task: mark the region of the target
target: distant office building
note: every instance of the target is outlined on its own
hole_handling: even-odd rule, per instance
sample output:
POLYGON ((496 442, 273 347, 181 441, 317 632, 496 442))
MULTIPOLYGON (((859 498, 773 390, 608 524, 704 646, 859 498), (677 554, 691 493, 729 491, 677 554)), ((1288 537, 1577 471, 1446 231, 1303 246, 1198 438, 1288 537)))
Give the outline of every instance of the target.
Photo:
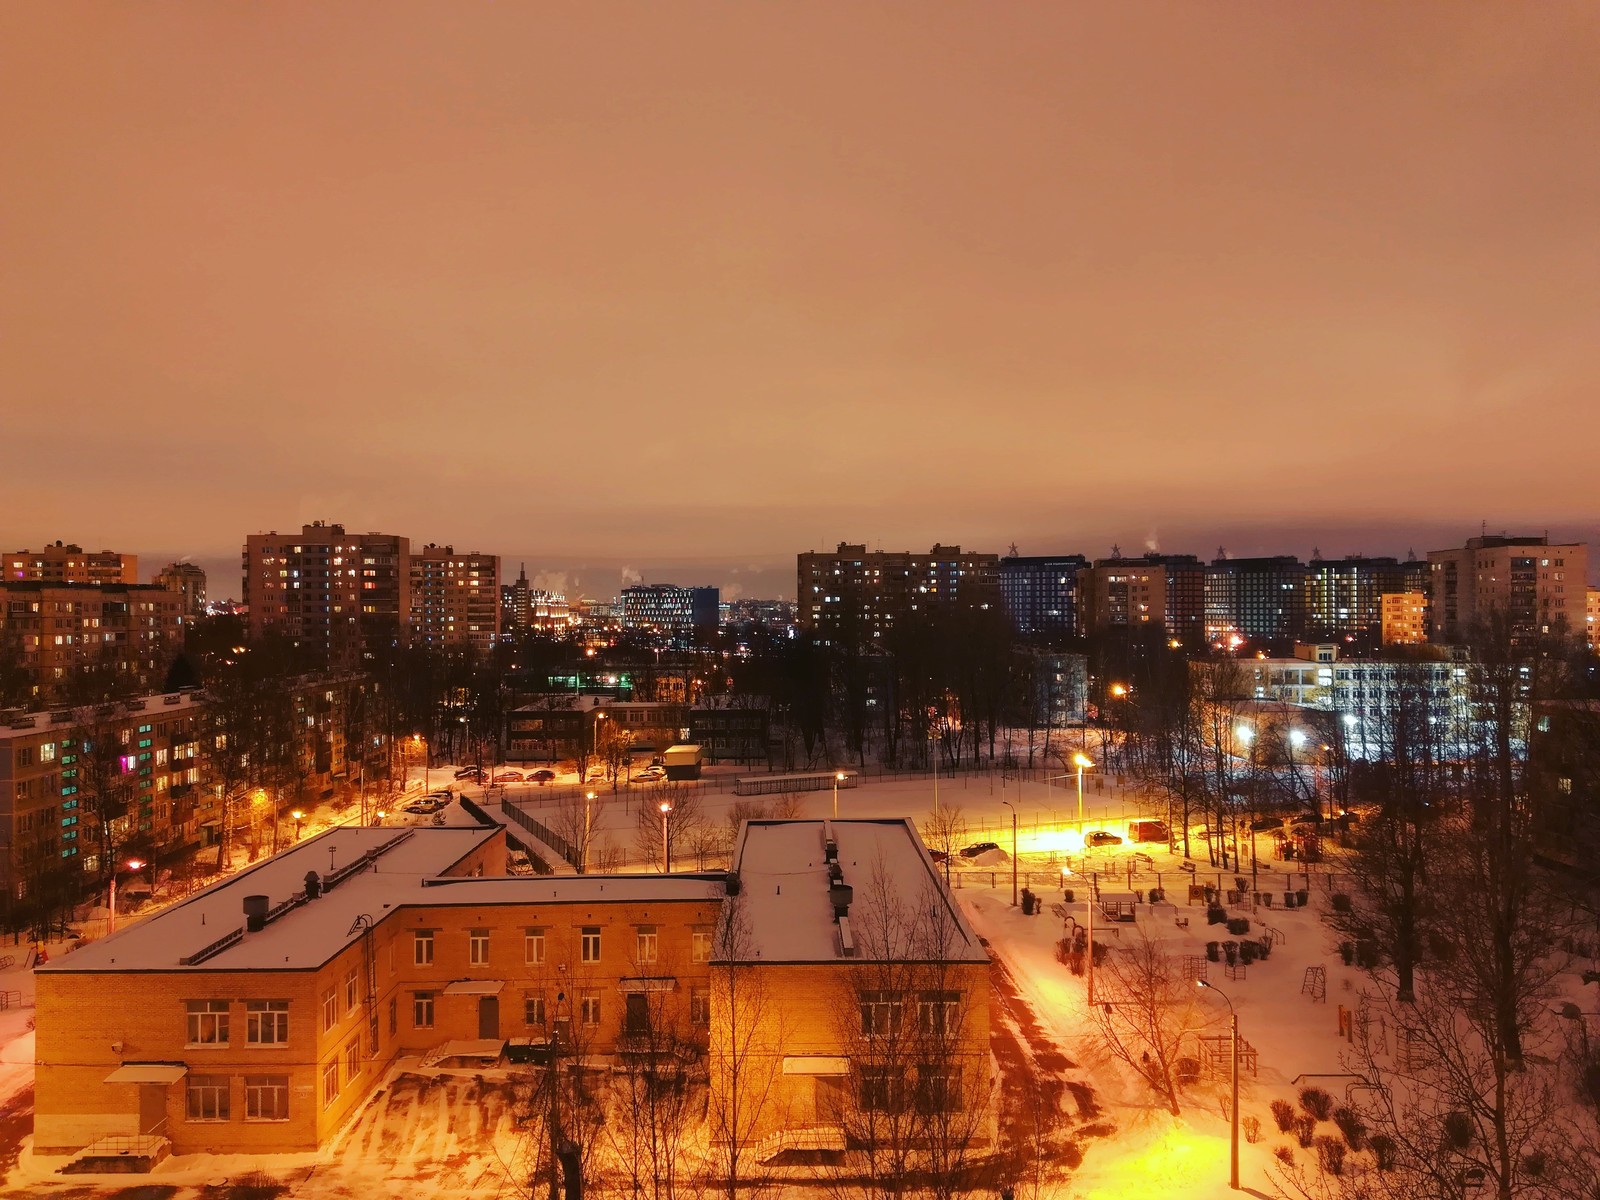
POLYGON ((185 562, 174 562, 165 566, 155 575, 154 585, 176 593, 182 597, 185 616, 194 621, 205 614, 207 603, 206 586, 207 580, 205 571, 196 564, 185 562))
POLYGON ((519 570, 518 580, 501 587, 501 632, 514 633, 538 632, 555 634, 567 631, 574 622, 567 599, 564 594, 530 586, 524 566, 519 570))
POLYGON ((1460 643, 1469 637, 1475 625, 1497 612, 1509 620, 1512 637, 1523 638, 1563 632, 1580 637, 1586 624, 1587 588, 1587 547, 1580 543, 1550 545, 1545 536, 1486 535, 1469 539, 1463 548, 1428 552, 1430 575, 1430 640, 1443 643, 1460 643))
POLYGON ((1093 568, 1079 574, 1080 621, 1084 632, 1101 633, 1114 629, 1158 629, 1170 637, 1196 643, 1203 634, 1206 568, 1196 556, 1150 554, 1139 557, 1114 557, 1095 560, 1093 568))
POLYGON ((23 550, 0 553, 0 580, 7 582, 35 582, 77 584, 137 584, 137 556, 113 551, 86 552, 78 545, 66 544, 58 540, 37 551, 23 550))
POLYGON ((1218 558, 1207 568, 1205 602, 1208 639, 1214 642, 1226 641, 1231 634, 1261 642, 1290 642, 1305 635, 1307 611, 1307 567, 1292 556, 1271 556, 1251 558, 1218 558))
POLYGON ((934 545, 928 553, 868 551, 864 544, 840 543, 834 552, 805 552, 797 555, 797 592, 799 625, 826 644, 848 642, 863 646, 880 645, 896 622, 914 613, 996 609, 1001 603, 998 555, 966 551, 957 546, 934 545))
POLYGON ((1428 639, 1428 599, 1426 593, 1420 590, 1383 594, 1380 598, 1382 644, 1386 646, 1424 644, 1428 639))
POLYGON ((63 584, 33 581, 0 583, 0 645, 7 646, 21 672, 23 702, 51 703, 71 693, 74 679, 89 671, 103 671, 113 691, 129 693, 159 689, 174 656, 181 650, 186 619, 182 595, 154 585, 124 584, 63 584))
POLYGON ((1586 605, 1586 633, 1588 646, 1591 651, 1600 649, 1600 588, 1587 588, 1586 605))
POLYGON ((298 533, 267 532, 248 536, 243 554, 243 599, 253 640, 272 632, 287 638, 325 665, 352 666, 383 648, 406 643, 411 612, 410 539, 383 533, 347 533, 342 525, 319 522, 304 526, 298 533))
POLYGON ((623 588, 621 595, 621 616, 623 628, 657 634, 677 645, 685 645, 694 637, 706 638, 716 634, 720 613, 720 591, 714 587, 684 587, 663 584, 647 585, 641 584, 623 588))
POLYGON ((410 643, 445 650, 469 649, 486 656, 498 638, 500 603, 499 558, 493 555, 455 552, 452 547, 430 544, 409 555, 410 595, 410 643))
POLYGON ((718 696, 705 699, 689 708, 688 742, 705 747, 717 761, 764 762, 769 760, 770 740, 770 702, 764 697, 742 696, 718 696))
POLYGON ((1313 558, 1306 568, 1306 637, 1316 639, 1354 639, 1374 644, 1382 637, 1383 595, 1422 591, 1426 588, 1427 564, 1421 561, 1402 562, 1394 558, 1354 556, 1342 559, 1313 558))
POLYGON ((1021 637, 1067 637, 1079 632, 1077 593, 1080 572, 1088 567, 1088 560, 1082 555, 1026 556, 1011 554, 999 560, 999 586, 1003 604, 1014 633, 1021 637))

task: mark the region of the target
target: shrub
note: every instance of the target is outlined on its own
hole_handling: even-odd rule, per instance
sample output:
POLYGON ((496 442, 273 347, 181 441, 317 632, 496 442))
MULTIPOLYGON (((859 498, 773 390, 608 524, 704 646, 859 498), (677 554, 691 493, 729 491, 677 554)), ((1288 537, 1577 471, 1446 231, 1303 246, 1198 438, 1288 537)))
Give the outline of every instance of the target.
POLYGON ((1244 917, 1227 920, 1227 930, 1231 935, 1240 936, 1248 933, 1250 925, 1249 919, 1244 917))
POLYGON ((1299 1092, 1299 1101, 1303 1111, 1317 1121, 1330 1119, 1333 1109, 1333 1097, 1323 1089, 1308 1086, 1299 1092))
POLYGON ((1293 1147, 1286 1145, 1280 1145, 1274 1148, 1274 1154, 1277 1159, 1286 1166, 1293 1166, 1295 1157, 1293 1147))
POLYGON ((1359 1113, 1348 1107, 1341 1106, 1333 1111, 1332 1119, 1342 1134, 1349 1149, 1356 1151, 1362 1149, 1366 1139, 1366 1126, 1359 1113))
POLYGON ((1339 943, 1339 954, 1344 965, 1348 966, 1353 965, 1355 954, 1355 947, 1353 942, 1346 940, 1339 943))
POLYGON ((1325 1173, 1335 1176, 1342 1175, 1346 1147, 1339 1138, 1325 1136, 1317 1139, 1316 1143, 1319 1165, 1325 1173))
POLYGON ((265 1171, 256 1170, 229 1181, 224 1194, 228 1200, 274 1200, 288 1189, 273 1176, 265 1171))
POLYGON ((1392 1138, 1382 1134, 1377 1134, 1370 1137, 1368 1144, 1374 1155, 1376 1166, 1379 1171, 1389 1171, 1395 1167, 1397 1159, 1396 1146, 1392 1138))
POLYGON ((1333 911, 1339 913, 1349 913, 1352 909, 1352 902, 1350 896, 1344 893, 1336 893, 1331 896, 1331 903, 1333 911))
POLYGON ((1207 923, 1212 925, 1226 922, 1227 918, 1226 910, 1221 906, 1212 904, 1208 907, 1207 914, 1207 923))
POLYGON ((1293 1128, 1295 1117, 1295 1111, 1293 1105, 1283 1099, 1276 1099, 1271 1102, 1271 1111, 1278 1130, 1285 1133, 1289 1132, 1293 1128))
POLYGON ((1250 1144, 1259 1143, 1261 1131, 1261 1123, 1259 1118, 1254 1116, 1243 1116, 1240 1121, 1246 1141, 1250 1144))
POLYGON ((1316 1119, 1308 1115, 1302 1115, 1295 1118, 1294 1131, 1299 1145, 1303 1148, 1310 1148, 1315 1142, 1316 1119))

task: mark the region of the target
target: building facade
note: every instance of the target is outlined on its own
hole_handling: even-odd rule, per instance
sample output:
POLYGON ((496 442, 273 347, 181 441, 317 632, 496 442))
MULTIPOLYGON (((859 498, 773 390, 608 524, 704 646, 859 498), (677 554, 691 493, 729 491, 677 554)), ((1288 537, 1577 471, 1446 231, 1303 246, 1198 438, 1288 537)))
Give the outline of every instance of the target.
POLYGON ((75 682, 96 673, 94 691, 127 694, 159 690, 174 657, 181 650, 187 621, 182 595, 156 585, 31 582, 0 583, 0 643, 17 673, 16 700, 24 707, 48 704, 74 693, 75 682))
POLYGON ((533 632, 556 635, 567 632, 573 624, 567 599, 563 594, 531 586, 527 577, 524 563, 520 568, 517 580, 501 587, 501 631, 507 633, 526 633, 533 632))
POLYGON ((720 620, 720 589, 713 587, 685 587, 663 584, 640 584, 623 588, 620 597, 621 624, 624 629, 661 637, 676 647, 687 646, 693 640, 710 638, 716 634, 720 620))
POLYGON ((409 643, 447 651, 469 650, 481 657, 487 656, 497 641, 500 629, 500 559, 493 555, 455 552, 452 547, 429 544, 409 554, 409 643))
POLYGON ((960 546, 935 545, 928 553, 868 551, 864 544, 840 543, 834 552, 805 552, 797 556, 798 625, 827 645, 850 643, 862 647, 880 646, 896 622, 916 613, 997 609, 1001 602, 998 555, 961 550, 960 546))
POLYGON ((1425 591, 1415 590, 1396 593, 1384 593, 1380 598, 1382 644, 1386 646, 1426 644, 1429 634, 1428 597, 1425 591))
POLYGON ((1511 635, 1516 639, 1554 634, 1581 637, 1586 623, 1587 579, 1587 547, 1580 543, 1551 544, 1545 536, 1486 535, 1469 539, 1463 548, 1428 552, 1430 579, 1430 640, 1451 645, 1467 641, 1475 626, 1497 613, 1509 623, 1511 635))
POLYGON ((137 556, 108 550, 87 552, 77 545, 57 541, 45 545, 40 551, 23 550, 0 553, 0 580, 12 582, 38 582, 62 584, 138 584, 137 556))
POLYGON ((1118 557, 1096 560, 1094 566, 1079 577, 1083 631, 1100 634, 1115 629, 1154 629, 1185 644, 1196 644, 1203 634, 1206 568, 1196 556, 1151 554, 1136 558, 1118 557))
POLYGON ((206 614, 207 602, 207 579, 205 571, 196 564, 187 562, 175 562, 166 565, 157 573, 153 581, 156 586, 178 594, 182 599, 184 614, 189 621, 197 620, 206 614))
POLYGON ((1212 644, 1223 643, 1233 634, 1256 642, 1286 644, 1304 636, 1307 619, 1307 567, 1292 556, 1270 556, 1251 558, 1217 558, 1207 569, 1205 586, 1207 637, 1212 644))
POLYGON ((1392 557, 1354 556, 1342 559, 1313 558, 1306 568, 1306 636, 1312 639, 1346 639, 1372 646, 1381 643, 1383 626, 1383 595, 1424 591, 1429 567, 1422 561, 1403 562, 1392 557))
POLYGON ((999 559, 998 579, 1001 598, 1014 634, 1024 638, 1053 638, 1070 637, 1080 632, 1078 593, 1080 572, 1088 568, 1088 560, 1082 555, 1026 556, 1011 554, 999 559))
POLYGON ((288 639, 319 665, 349 669, 382 650, 407 643, 412 606, 409 538, 381 533, 347 533, 342 525, 315 522, 294 533, 267 532, 248 536, 243 555, 243 597, 252 641, 273 633, 288 639))

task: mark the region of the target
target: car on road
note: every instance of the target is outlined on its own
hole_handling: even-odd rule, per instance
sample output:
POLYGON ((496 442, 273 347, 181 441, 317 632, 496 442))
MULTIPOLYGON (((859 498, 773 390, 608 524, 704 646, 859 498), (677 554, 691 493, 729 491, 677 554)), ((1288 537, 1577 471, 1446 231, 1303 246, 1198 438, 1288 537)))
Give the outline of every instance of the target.
POLYGON ((454 773, 454 778, 458 780, 470 780, 476 782, 481 782, 485 773, 482 768, 475 766, 471 766, 458 769, 454 773))
POLYGON ((650 782, 657 781, 667 778, 664 768, 652 766, 641 771, 633 776, 634 782, 650 782))
POLYGON ((1088 833, 1085 837, 1085 845, 1093 847, 1121 845, 1124 839, 1120 836, 1110 832, 1101 830, 1096 830, 1088 833))
POLYGON ((974 858, 987 852, 1000 849, 998 843, 991 841, 980 841, 964 847, 960 852, 963 857, 974 858))
POLYGON ((546 768, 541 768, 530 773, 527 777, 528 781, 540 783, 541 784, 549 782, 556 778, 556 771, 546 768))
POLYGON ((1282 818, 1274 816, 1256 817, 1250 824, 1250 829, 1255 832, 1264 832, 1282 827, 1282 818))
POLYGON ((403 811, 419 815, 427 815, 439 812, 448 805, 445 801, 435 798, 422 798, 403 805, 403 811))
POLYGON ((492 782, 498 784, 522 782, 524 778, 523 774, 519 771, 515 770, 500 771, 495 773, 492 782))

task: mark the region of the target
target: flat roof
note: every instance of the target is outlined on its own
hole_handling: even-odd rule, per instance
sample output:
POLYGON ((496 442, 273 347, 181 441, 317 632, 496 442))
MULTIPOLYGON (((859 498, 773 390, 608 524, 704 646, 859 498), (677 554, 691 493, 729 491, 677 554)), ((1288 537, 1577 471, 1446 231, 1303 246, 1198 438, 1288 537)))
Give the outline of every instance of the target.
POLYGON ((933 961, 988 962, 987 952, 938 873, 911 819, 747 821, 742 828, 733 865, 740 881, 738 905, 747 924, 749 952, 733 951, 737 960, 788 963, 865 961, 883 955, 933 961), (831 832, 844 882, 854 890, 847 920, 854 953, 846 956, 830 896, 830 875, 824 840, 831 832), (924 920, 914 914, 932 912, 934 917, 924 920))
POLYGON ((476 907, 576 903, 709 901, 726 894, 722 874, 543 876, 443 876, 445 872, 499 832, 499 826, 339 828, 323 832, 214 885, 181 902, 37 968, 41 973, 304 970, 320 968, 358 938, 357 920, 364 916, 377 923, 405 908, 476 907), (200 961, 186 961, 245 926, 244 901, 247 896, 266 896, 269 910, 304 894, 308 870, 324 878, 370 854, 372 860, 311 900, 295 905, 257 932, 248 932, 200 961))

